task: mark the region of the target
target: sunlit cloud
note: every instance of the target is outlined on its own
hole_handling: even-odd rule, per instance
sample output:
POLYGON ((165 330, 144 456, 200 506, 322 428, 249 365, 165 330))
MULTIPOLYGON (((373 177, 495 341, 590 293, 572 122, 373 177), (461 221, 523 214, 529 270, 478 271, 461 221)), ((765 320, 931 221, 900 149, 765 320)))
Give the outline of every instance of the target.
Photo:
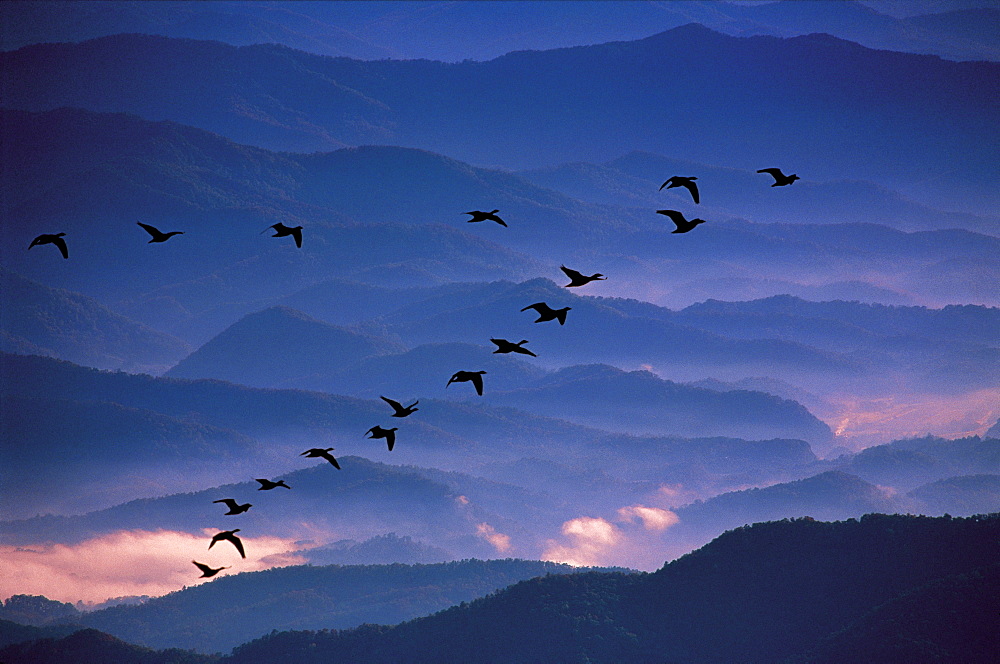
POLYGON ((647 530, 658 531, 662 531, 679 522, 679 517, 673 512, 669 510, 653 507, 647 507, 639 505, 624 507, 617 511, 622 520, 630 523, 637 519, 639 519, 647 530))
POLYGON ((471 502, 470 501, 467 497, 463 495, 460 495, 455 498, 456 502, 457 502, 462 505, 467 505, 471 502))
POLYGON ((551 539, 542 556, 543 560, 565 563, 578 566, 607 565, 613 556, 614 550, 624 539, 620 530, 612 523, 602 518, 586 517, 579 517, 565 522, 560 530, 567 542, 560 543, 551 539))
POLYGON ((191 561, 196 560, 214 567, 230 566, 222 575, 307 562, 304 558, 286 553, 296 548, 294 540, 274 537, 241 537, 248 557, 244 561, 229 542, 221 542, 208 551, 209 538, 217 531, 206 530, 204 537, 182 532, 133 530, 116 532, 71 545, 48 544, 20 547, 0 546, 0 599, 16 594, 44 595, 49 598, 69 602, 102 602, 109 598, 133 595, 157 596, 205 581, 191 561))
POLYGON ((510 550, 511 544, 511 538, 507 535, 499 532, 492 526, 485 522, 477 524, 476 528, 478 536, 484 539, 494 546, 499 553, 504 553, 510 550))

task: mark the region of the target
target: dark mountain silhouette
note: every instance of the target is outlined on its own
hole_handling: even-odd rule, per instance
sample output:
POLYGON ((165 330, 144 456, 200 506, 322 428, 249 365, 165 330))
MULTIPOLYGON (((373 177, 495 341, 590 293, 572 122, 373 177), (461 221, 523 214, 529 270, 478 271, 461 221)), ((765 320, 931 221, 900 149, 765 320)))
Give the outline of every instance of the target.
POLYGON ((71 604, 48 599, 43 596, 18 594, 5 599, 0 606, 0 620, 7 621, 12 621, 22 625, 39 627, 53 623, 72 621, 79 615, 79 611, 71 604))
MULTIPOLYGON (((17 644, 44 639, 59 639, 79 630, 80 626, 54 625, 42 627, 34 626, 19 620, 15 621, 0 617, 0 648, 5 648, 13 644, 17 644)), ((12 599, 25 596, 15 596, 9 599, 12 599)))
POLYGON ((525 579, 552 574, 577 573, 577 568, 548 562, 507 559, 490 561, 474 560, 426 565, 295 566, 230 576, 150 600, 141 605, 115 607, 83 615, 79 622, 130 642, 157 648, 173 647, 206 652, 222 652, 277 629, 342 629, 367 623, 394 624, 476 599, 525 579))
POLYGON ((367 335, 319 321, 287 307, 274 307, 247 316, 231 326, 166 372, 165 376, 179 378, 214 378, 256 387, 299 386, 305 377, 333 371, 347 364, 359 361, 367 357, 401 352, 405 347, 388 339, 367 335))
POLYGON ((959 516, 1000 511, 1000 474, 984 475, 986 474, 955 477, 939 480, 917 488, 907 493, 907 497, 915 500, 919 506, 920 513, 931 515, 949 514, 959 516))
MULTIPOLYGON (((859 520, 825 523, 807 519, 765 523, 730 531, 699 550, 647 575, 587 574, 545 577, 524 582, 483 599, 393 627, 368 626, 339 632, 277 632, 236 649, 227 662, 246 662, 283 657, 304 661, 386 661, 442 662, 561 661, 569 652, 593 662, 631 661, 744 662, 782 661, 803 653, 884 603, 933 582, 995 564, 996 516, 964 519, 868 515, 859 520), (774 638, 779 624, 782 637, 774 638)), ((945 614, 920 613, 932 622, 905 626, 954 643, 955 629, 968 630, 971 626, 957 627, 945 614)), ((979 612, 974 631, 981 636, 960 651, 984 662, 983 639, 997 622, 994 614, 979 612)))
POLYGON ((888 444, 870 447, 852 456, 838 460, 838 467, 842 470, 883 486, 890 486, 901 491, 909 491, 925 484, 962 475, 997 474, 1000 469, 1000 440, 987 438, 971 437, 951 440, 930 436, 922 438, 899 440, 888 444))
POLYGON ((190 347, 179 339, 156 331, 111 311, 93 299, 70 291, 50 288, 22 277, 0 267, 0 306, 4 312, 0 320, 0 347, 3 351, 47 355, 98 368, 161 373, 190 351, 190 347))
POLYGON ((748 439, 798 438, 825 446, 832 440, 832 431, 799 404, 758 392, 744 391, 715 392, 662 380, 648 371, 627 372, 605 365, 586 365, 565 368, 549 375, 526 387, 511 391, 495 391, 486 396, 488 401, 608 430, 644 435, 704 436, 725 436, 748 439))
POLYGON ((61 638, 47 638, 14 644, 0 650, 0 656, 6 661, 34 664, 65 662, 76 662, 80 664, 98 664, 102 662, 114 662, 124 664, 207 664, 217 661, 217 658, 177 649, 157 651, 127 643, 107 634, 91 629, 81 629, 61 638))
POLYGON ((944 61, 934 57, 871 50, 829 35, 733 38, 697 25, 687 25, 639 40, 543 51, 513 53, 485 63, 365 62, 312 55, 276 45, 233 47, 218 43, 135 35, 115 35, 77 44, 31 46, 4 54, 2 67, 13 75, 4 103, 31 111, 70 106, 119 111, 192 124, 240 141, 285 150, 337 149, 345 144, 395 143, 435 150, 472 162, 519 167, 579 160, 601 161, 637 149, 682 152, 695 161, 749 165, 748 155, 765 155, 822 179, 850 177, 890 184, 909 178, 922 179, 924 193, 973 210, 995 208, 996 196, 988 187, 995 158, 995 125, 988 110, 997 92, 996 63, 944 61), (749 115, 759 120, 736 143, 717 128, 749 115), (663 75, 663 64, 683 59, 687 66, 669 87, 646 84, 663 75), (574 97, 587 90, 586 107, 539 103, 539 99, 561 100, 574 97), (962 154, 963 168, 959 176, 936 155, 962 154), (461 108, 441 107, 437 99, 467 98, 461 108), (937 131, 945 119, 952 131, 937 131), (664 109, 670 109, 671 122, 664 122, 664 109), (808 149, 798 137, 810 136, 808 149))

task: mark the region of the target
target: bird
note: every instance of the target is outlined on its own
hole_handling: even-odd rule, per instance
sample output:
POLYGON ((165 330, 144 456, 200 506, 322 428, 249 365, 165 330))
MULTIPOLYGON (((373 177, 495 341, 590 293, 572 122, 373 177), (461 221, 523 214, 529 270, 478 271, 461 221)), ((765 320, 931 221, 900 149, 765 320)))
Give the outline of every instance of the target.
POLYGON ((163 233, 153 226, 141 222, 137 222, 137 224, 147 231, 152 236, 148 243, 157 243, 164 242, 173 236, 185 233, 182 231, 172 231, 167 233, 163 233))
POLYGON ((271 237, 278 237, 293 236, 297 247, 301 249, 302 243, 302 226, 289 227, 279 222, 266 228, 262 233, 266 232, 267 230, 274 229, 276 233, 271 237))
POLYGON ((464 214, 468 214, 473 216, 468 220, 468 223, 474 223, 488 220, 493 221, 507 228, 507 224, 500 217, 496 216, 498 209, 495 209, 490 212, 476 211, 465 212, 464 214))
POLYGON ((530 305, 522 309, 522 312, 532 308, 539 314, 539 318, 533 322, 537 323, 558 319, 561 326, 565 324, 566 316, 571 307, 566 307, 559 309, 553 309, 543 302, 539 302, 530 305))
POLYGON ((252 504, 248 503, 240 505, 234 499, 228 498, 213 501, 213 503, 225 503, 230 510, 224 514, 226 515, 236 515, 248 511, 252 504))
POLYGON ((796 180, 801 179, 795 174, 785 176, 779 168, 767 168, 758 170, 757 173, 768 173, 773 177, 775 181, 771 186, 772 187, 791 185, 796 180))
POLYGON ((202 563, 192 560, 192 563, 200 569, 203 573, 200 578, 208 578, 212 577, 221 571, 230 567, 228 566, 217 568, 212 568, 202 563))
POLYGON ((525 340, 515 343, 511 342, 505 339, 492 338, 489 340, 497 346, 497 350, 493 351, 494 354, 501 354, 513 352, 528 355, 533 357, 537 357, 537 355, 531 351, 521 346, 529 341, 525 340))
POLYGON ((234 534, 242 529, 237 528, 237 529, 226 531, 222 531, 213 536, 212 540, 208 548, 211 549, 214 545, 216 543, 223 540, 228 540, 235 546, 241 557, 245 559, 246 557, 243 545, 241 539, 234 534))
POLYGON ((397 427, 386 429, 376 425, 370 429, 365 433, 371 433, 370 439, 384 438, 386 440, 390 453, 393 449, 395 441, 395 431, 399 428, 397 427))
POLYGON ((400 418, 405 417, 420 409, 414 407, 420 402, 415 400, 414 403, 404 407, 401 403, 383 396, 379 397, 392 407, 395 412, 393 413, 392 417, 396 417, 400 418))
POLYGON ((660 190, 664 188, 684 187, 688 189, 695 204, 700 204, 700 200, 698 188, 694 181, 699 178, 693 176, 689 177, 683 176, 673 176, 666 181, 661 185, 660 190))
POLYGON ((475 387, 478 395, 482 397, 483 391, 483 386, 482 375, 488 373, 485 371, 458 371, 451 377, 446 385, 447 388, 452 382, 467 382, 471 381, 475 387))
POLYGON ((341 468, 334 456, 328 453, 336 448, 331 447, 323 449, 319 448, 312 448, 300 454, 300 456, 304 456, 312 458, 322 458, 327 460, 336 468, 340 470, 341 468))
POLYGON ((36 245, 48 244, 52 244, 56 245, 62 254, 64 259, 68 259, 68 249, 64 239, 65 233, 58 233, 56 234, 42 234, 33 239, 28 248, 29 250, 36 245))
POLYGON ((268 479, 262 478, 257 478, 255 481, 259 482, 261 486, 258 489, 258 491, 265 490, 270 490, 280 486, 290 490, 291 487, 286 484, 284 480, 272 481, 268 479))
POLYGON ((670 233, 686 233, 692 230, 698 225, 705 222, 705 220, 697 218, 687 221, 681 212, 673 210, 657 210, 657 214, 662 214, 670 218, 677 227, 670 233))
POLYGON ((596 280, 606 280, 603 274, 598 273, 588 276, 586 276, 575 270, 565 267, 563 264, 560 268, 572 282, 563 286, 568 288, 573 287, 579 287, 596 280))

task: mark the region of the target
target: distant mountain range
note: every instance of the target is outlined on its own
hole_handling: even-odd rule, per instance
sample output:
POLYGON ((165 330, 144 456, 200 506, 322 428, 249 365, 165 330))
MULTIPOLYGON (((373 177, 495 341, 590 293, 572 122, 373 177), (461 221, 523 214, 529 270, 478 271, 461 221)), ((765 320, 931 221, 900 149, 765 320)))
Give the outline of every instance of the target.
POLYGON ((756 3, 674 0, 668 3, 620 2, 613 5, 589 2, 535 3, 510 6, 502 2, 468 4, 424 2, 362 4, 346 2, 319 5, 309 2, 205 2, 199 3, 117 2, 112 12, 101 3, 17 2, 0 13, 7 27, 0 48, 9 49, 32 43, 75 41, 127 31, 183 38, 218 40, 235 45, 278 43, 309 52, 362 59, 419 58, 457 62, 467 59, 486 60, 517 50, 540 50, 646 37, 651 33, 695 22, 734 36, 761 35, 790 36, 824 31, 878 49, 937 54, 951 59, 996 60, 1000 57, 996 34, 986 29, 1000 8, 989 0, 962 2, 907 2, 903 8, 884 2, 852 2, 827 1, 756 3))
POLYGON ((575 161, 601 162, 640 149, 709 164, 722 164, 748 170, 779 165, 812 180, 861 179, 905 190, 922 202, 936 198, 944 207, 991 214, 996 208, 993 165, 997 161, 996 116, 992 103, 1000 89, 1000 63, 948 62, 933 57, 872 50, 828 35, 734 38, 698 25, 687 25, 639 40, 552 50, 513 53, 485 63, 467 62, 451 65, 426 61, 358 61, 314 55, 275 45, 232 47, 220 43, 142 35, 115 35, 76 44, 39 44, 3 54, 0 64, 11 75, 4 99, 5 106, 42 112, 64 106, 134 113, 151 120, 172 120, 215 132, 237 141, 280 150, 313 151, 376 143, 425 148, 474 163, 529 168, 575 161), (939 155, 960 155, 961 169, 939 155), (746 127, 735 137, 723 127, 746 127), (585 95, 587 104, 566 103, 585 95))

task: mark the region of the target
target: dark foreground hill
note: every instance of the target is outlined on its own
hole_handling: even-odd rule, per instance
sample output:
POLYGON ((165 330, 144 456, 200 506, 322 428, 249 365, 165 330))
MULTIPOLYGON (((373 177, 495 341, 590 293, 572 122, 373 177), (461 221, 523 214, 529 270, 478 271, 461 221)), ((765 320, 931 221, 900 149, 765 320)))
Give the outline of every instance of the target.
MULTIPOLYGON (((963 519, 870 515, 858 520, 827 523, 805 519, 758 524, 725 533, 710 544, 647 575, 594 573, 532 579, 483 599, 393 627, 368 626, 348 631, 278 632, 238 648, 226 662, 294 661, 299 662, 672 662, 780 662, 823 647, 833 648, 842 642, 822 643, 863 615, 910 592, 933 592, 941 611, 890 611, 893 632, 920 629, 921 640, 910 645, 911 661, 987 661, 988 636, 999 627, 995 595, 987 596, 993 607, 967 601, 972 590, 959 579, 951 594, 921 588, 955 575, 995 576, 1000 515, 963 519), (956 629, 979 638, 955 640, 956 629), (965 618, 956 625, 949 612, 954 608, 965 618)), ((869 652, 880 633, 869 621, 867 634, 853 635, 856 652, 869 652)), ((891 623, 873 616, 875 627, 886 628, 891 623)))

